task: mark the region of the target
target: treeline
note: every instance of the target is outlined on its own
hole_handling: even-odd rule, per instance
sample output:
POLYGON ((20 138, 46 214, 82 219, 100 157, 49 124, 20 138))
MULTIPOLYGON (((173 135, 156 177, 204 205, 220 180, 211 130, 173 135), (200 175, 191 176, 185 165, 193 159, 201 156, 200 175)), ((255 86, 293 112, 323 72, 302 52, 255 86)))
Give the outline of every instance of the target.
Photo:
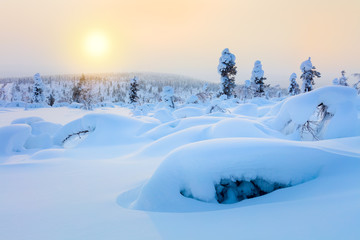
MULTIPOLYGON (((52 106, 64 106, 78 103, 82 104, 88 109, 91 105, 103 103, 114 103, 125 104, 130 103, 129 95, 131 79, 137 76, 137 97, 136 101, 138 104, 157 103, 163 101, 164 95, 163 93, 164 87, 171 86, 173 93, 173 99, 177 104, 181 104, 189 102, 205 102, 219 96, 220 91, 219 84, 215 83, 207 82, 179 75, 171 74, 147 73, 110 73, 106 74, 51 75, 41 77, 37 74, 33 77, 11 78, 0 79, 0 101, 10 103, 14 106, 20 106, 26 103, 36 104, 40 103, 52 106)), ((267 88, 267 97, 280 97, 286 95, 286 90, 276 86, 267 88)), ((246 97, 247 89, 245 85, 237 85, 234 91, 239 99, 243 99, 246 97)))

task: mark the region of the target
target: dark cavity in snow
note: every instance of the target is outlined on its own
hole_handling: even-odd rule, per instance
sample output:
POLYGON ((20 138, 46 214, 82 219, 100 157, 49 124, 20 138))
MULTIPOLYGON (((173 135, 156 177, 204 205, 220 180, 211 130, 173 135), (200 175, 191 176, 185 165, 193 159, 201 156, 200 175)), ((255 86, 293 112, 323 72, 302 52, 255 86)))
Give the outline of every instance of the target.
MULTIPOLYGON (((247 180, 225 179, 221 179, 220 182, 214 185, 216 192, 215 199, 218 203, 223 204, 230 204, 239 202, 243 200, 261 196, 272 192, 281 188, 290 187, 290 185, 280 184, 282 183, 271 182, 258 178, 248 181, 247 180)), ((188 189, 182 189, 180 192, 184 197, 193 198, 195 199, 192 194, 188 189)))

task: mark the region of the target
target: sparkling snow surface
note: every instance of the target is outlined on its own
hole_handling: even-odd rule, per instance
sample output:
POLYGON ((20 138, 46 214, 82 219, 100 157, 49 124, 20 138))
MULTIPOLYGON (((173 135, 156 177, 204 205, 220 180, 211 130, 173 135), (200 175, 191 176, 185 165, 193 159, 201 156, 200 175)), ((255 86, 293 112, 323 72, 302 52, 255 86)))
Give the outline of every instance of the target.
POLYGON ((237 103, 232 99, 215 102, 226 111, 208 112, 210 105, 190 104, 171 109, 162 107, 150 109, 146 116, 133 115, 130 109, 117 107, 97 108, 93 111, 62 107, 58 108, 41 108, 25 110, 21 108, 0 108, 0 239, 8 240, 126 239, 360 239, 360 99, 351 88, 331 86, 282 100, 253 99, 246 103, 237 103), (301 138, 301 128, 309 119, 319 126, 318 141, 307 141, 301 138), (255 186, 269 193, 258 197, 239 199, 237 191, 251 194, 255 186), (227 200, 220 204, 217 198, 221 187, 228 183, 240 185, 227 191, 227 200), (315 121, 317 106, 321 103, 325 104, 329 113, 324 121, 315 121), (283 186, 279 190, 273 186, 283 186))

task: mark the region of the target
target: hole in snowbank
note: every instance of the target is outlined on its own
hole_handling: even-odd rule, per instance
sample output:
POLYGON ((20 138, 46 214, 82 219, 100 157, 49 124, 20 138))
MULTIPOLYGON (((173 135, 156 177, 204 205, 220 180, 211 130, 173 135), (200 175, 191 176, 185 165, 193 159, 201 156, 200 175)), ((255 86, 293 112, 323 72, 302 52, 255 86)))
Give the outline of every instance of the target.
MULTIPOLYGON (((214 187, 216 192, 215 199, 218 203, 223 204, 230 204, 239 202, 243 200, 258 197, 272 192, 279 189, 289 187, 292 185, 287 185, 275 182, 271 182, 258 178, 255 179, 248 181, 247 180, 229 179, 221 179, 220 182, 215 184, 214 187)), ((182 189, 179 193, 185 197, 195 199, 190 190, 186 189, 182 189)), ((196 199, 200 201, 200 199, 196 199)))

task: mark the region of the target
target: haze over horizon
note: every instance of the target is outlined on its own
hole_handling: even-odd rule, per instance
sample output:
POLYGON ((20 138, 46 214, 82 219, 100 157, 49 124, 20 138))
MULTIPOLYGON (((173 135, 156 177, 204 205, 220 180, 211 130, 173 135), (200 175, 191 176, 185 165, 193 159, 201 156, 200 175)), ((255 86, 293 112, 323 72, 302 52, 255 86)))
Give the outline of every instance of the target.
MULTIPOLYGON (((1 0, 0 5, 0 25, 1 33, 0 56, 0 77, 31 75, 37 72, 44 74, 98 73, 103 72, 157 72, 179 74, 214 82, 220 81, 217 71, 218 62, 222 49, 227 48, 235 54, 238 73, 236 80, 239 85, 250 77, 255 60, 261 60, 268 84, 286 87, 291 73, 295 71, 300 76, 300 64, 309 57, 323 77, 316 81, 315 87, 331 84, 332 79, 340 76, 341 70, 345 70, 349 75, 360 72, 358 61, 360 54, 360 13, 360 0, 333 1, 317 0, 292 1, 280 0, 265 1, 235 0, 218 1, 192 0, 155 0, 151 1, 141 0, 127 1, 105 0, 101 1, 83 0, 1 0)), ((350 79, 350 85, 355 81, 350 79)))

